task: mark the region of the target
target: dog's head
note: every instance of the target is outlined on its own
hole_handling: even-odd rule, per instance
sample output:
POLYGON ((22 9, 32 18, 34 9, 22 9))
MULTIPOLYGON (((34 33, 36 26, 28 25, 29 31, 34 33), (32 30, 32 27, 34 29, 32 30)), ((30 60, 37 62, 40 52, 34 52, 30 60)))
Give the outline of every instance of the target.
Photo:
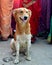
POLYGON ((31 16, 31 10, 24 8, 17 8, 19 9, 14 9, 13 13, 14 19, 15 17, 16 22, 23 23, 25 23, 29 21, 31 16))

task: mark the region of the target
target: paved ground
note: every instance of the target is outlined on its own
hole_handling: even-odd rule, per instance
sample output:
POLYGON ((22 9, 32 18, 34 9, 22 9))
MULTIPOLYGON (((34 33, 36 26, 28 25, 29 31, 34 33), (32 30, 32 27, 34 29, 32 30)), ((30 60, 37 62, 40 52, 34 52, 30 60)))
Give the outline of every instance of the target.
MULTIPOLYGON (((21 56, 20 59, 21 62, 18 64, 16 65, 52 65, 52 45, 47 44, 46 40, 36 39, 38 40, 34 43, 36 44, 32 44, 31 52, 33 52, 31 54, 32 60, 30 61, 25 60, 24 56, 21 56)), ((0 65, 14 65, 13 61, 8 62, 4 62, 3 59, 3 58, 8 57, 12 57, 14 60, 15 56, 14 58, 11 54, 10 44, 9 46, 10 42, 10 38, 8 41, 4 42, 0 41, 0 65)))

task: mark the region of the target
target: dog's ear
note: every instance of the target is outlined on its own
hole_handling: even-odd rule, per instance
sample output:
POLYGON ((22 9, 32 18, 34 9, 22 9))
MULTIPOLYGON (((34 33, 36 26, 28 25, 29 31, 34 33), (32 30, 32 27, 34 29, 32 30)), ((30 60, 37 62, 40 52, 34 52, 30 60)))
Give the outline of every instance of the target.
POLYGON ((13 12, 13 16, 16 17, 17 13, 17 9, 14 9, 13 12))
POLYGON ((31 9, 30 11, 29 9, 29 15, 31 18, 32 13, 31 9))

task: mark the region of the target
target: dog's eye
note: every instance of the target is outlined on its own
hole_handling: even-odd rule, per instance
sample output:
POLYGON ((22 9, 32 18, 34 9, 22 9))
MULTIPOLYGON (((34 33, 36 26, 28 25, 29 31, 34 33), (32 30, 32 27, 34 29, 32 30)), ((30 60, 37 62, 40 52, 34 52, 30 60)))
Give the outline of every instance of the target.
POLYGON ((28 13, 28 11, 25 12, 28 13))
POLYGON ((20 13, 23 13, 23 11, 20 11, 20 13))

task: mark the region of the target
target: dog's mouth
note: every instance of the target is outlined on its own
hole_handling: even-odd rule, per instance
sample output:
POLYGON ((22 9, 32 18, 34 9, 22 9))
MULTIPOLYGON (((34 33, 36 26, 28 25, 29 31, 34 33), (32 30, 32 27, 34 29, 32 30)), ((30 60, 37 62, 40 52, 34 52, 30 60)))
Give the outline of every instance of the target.
POLYGON ((20 17, 20 20, 24 21, 24 19, 20 17))
POLYGON ((26 22, 28 17, 26 16, 22 17, 19 17, 22 22, 26 22))

